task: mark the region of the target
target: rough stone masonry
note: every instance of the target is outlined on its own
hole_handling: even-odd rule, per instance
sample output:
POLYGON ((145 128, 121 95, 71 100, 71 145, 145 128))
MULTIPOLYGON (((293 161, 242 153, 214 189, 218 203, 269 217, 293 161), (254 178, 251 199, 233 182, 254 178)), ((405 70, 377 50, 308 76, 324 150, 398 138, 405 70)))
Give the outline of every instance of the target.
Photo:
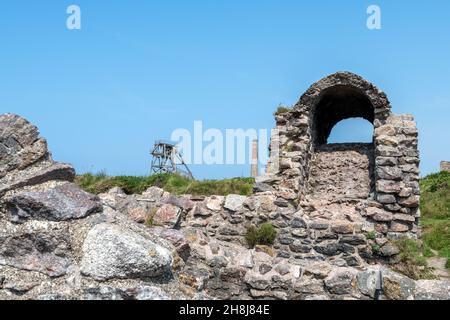
MULTIPOLYGON (((307 231, 303 232, 305 236, 301 242, 307 252, 309 247, 314 252, 330 257, 342 254, 348 264, 356 264, 359 259, 381 259, 393 256, 397 253, 389 241, 401 238, 417 238, 420 232, 419 225, 420 209, 418 132, 412 115, 394 115, 386 94, 359 76, 348 72, 341 72, 329 76, 313 84, 305 93, 291 111, 276 114, 277 134, 272 139, 268 175, 258 179, 259 186, 265 189, 270 186, 279 201, 287 201, 295 208, 307 231), (332 128, 341 120, 360 116, 374 125, 373 142, 368 144, 326 144, 332 128), (367 237, 375 239, 375 243, 367 237)), ((288 256, 294 254, 288 244, 291 240, 279 240, 280 249, 288 256)), ((291 226, 285 228, 285 233, 292 235, 294 230, 291 226)))
POLYGON ((45 139, 40 137, 37 128, 21 117, 10 114, 0 115, 0 299, 100 299, 104 300, 207 299, 296 299, 304 300, 351 299, 375 299, 377 279, 382 279, 381 299, 450 299, 450 282, 435 280, 414 281, 381 265, 399 252, 390 239, 418 236, 418 171, 417 132, 412 116, 393 116, 385 95, 360 77, 349 73, 338 73, 322 80, 312 86, 292 111, 276 116, 281 150, 272 149, 269 175, 257 178, 252 196, 235 195, 202 197, 190 195, 174 195, 154 186, 139 195, 127 195, 119 187, 97 197, 85 192, 73 183, 75 172, 72 166, 53 161, 45 139), (327 137, 333 125, 345 117, 361 116, 374 123, 374 144, 327 144, 327 137), (250 248, 245 241, 246 227, 270 221, 279 232, 274 245, 250 248), (145 226, 150 216, 159 226, 145 226), (274 161, 276 153, 281 157, 279 165, 274 161))

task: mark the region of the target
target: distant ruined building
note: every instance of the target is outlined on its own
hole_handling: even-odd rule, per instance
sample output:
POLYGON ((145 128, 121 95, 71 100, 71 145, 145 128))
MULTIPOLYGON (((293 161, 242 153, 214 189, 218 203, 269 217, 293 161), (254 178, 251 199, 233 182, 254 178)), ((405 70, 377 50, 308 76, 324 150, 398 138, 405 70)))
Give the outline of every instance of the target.
POLYGON ((445 171, 450 172, 450 162, 446 161, 442 161, 440 164, 440 171, 445 171))

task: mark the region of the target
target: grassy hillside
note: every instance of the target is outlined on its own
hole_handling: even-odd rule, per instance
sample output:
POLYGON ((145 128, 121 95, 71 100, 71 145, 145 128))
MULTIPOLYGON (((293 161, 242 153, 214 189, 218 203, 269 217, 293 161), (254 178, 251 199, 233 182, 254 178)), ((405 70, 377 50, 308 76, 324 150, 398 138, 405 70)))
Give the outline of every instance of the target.
POLYGON ((114 187, 120 187, 128 194, 139 194, 143 192, 148 188, 152 186, 156 186, 162 188, 166 191, 175 194, 183 194, 202 195, 206 196, 213 195, 226 195, 231 194, 248 195, 252 194, 254 179, 250 178, 237 178, 221 180, 205 180, 201 181, 188 179, 178 175, 165 174, 149 176, 109 176, 103 173, 95 174, 86 174, 77 176, 76 183, 85 190, 94 194, 104 193, 114 187))
POLYGON ((450 173, 446 172, 439 173, 430 175, 421 180, 421 209, 422 215, 421 224, 423 228, 423 240, 426 246, 438 252, 440 256, 447 258, 447 268, 450 268, 450 173))

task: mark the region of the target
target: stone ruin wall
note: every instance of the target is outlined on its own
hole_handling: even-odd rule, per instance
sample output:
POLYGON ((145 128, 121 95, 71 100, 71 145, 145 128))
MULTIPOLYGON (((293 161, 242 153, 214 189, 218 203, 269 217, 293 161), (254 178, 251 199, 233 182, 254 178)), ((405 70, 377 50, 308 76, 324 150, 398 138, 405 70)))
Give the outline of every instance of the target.
MULTIPOLYGON (((305 261, 330 261, 339 266, 359 266, 368 261, 391 261, 399 251, 392 240, 420 237, 419 220, 419 171, 418 132, 412 115, 395 115, 385 94, 373 85, 356 75, 349 73, 337 73, 321 80, 309 88, 292 110, 275 116, 278 135, 272 136, 267 174, 256 179, 254 196, 238 198, 238 205, 222 205, 231 199, 221 199, 222 206, 214 218, 215 222, 203 222, 209 236, 224 240, 245 243, 244 237, 246 226, 270 221, 277 229, 278 234, 274 247, 277 256, 299 264, 305 261), (326 140, 333 126, 338 122, 351 117, 362 117, 374 124, 373 144, 326 144, 326 140), (327 101, 320 111, 318 106, 323 100, 327 101), (328 126, 321 127, 321 120, 326 122, 328 126)), ((195 220, 193 216, 186 219, 189 224, 201 225, 198 214, 195 220)))
MULTIPOLYGON (((83 191, 73 183, 75 172, 72 166, 52 161, 45 139, 39 138, 38 129, 19 116, 7 114, 0 117, 0 299, 100 299, 104 300, 201 299, 298 299, 302 300, 337 299, 374 299, 377 294, 375 283, 380 279, 383 285, 381 299, 448 299, 450 295, 449 281, 429 280, 414 281, 381 265, 368 265, 365 260, 374 261, 394 256, 399 251, 387 240, 402 235, 415 237, 413 225, 405 232, 391 230, 397 221, 404 221, 413 214, 415 208, 400 201, 409 197, 387 192, 398 200, 400 210, 379 202, 370 180, 375 174, 377 161, 369 161, 374 149, 365 144, 312 147, 312 143, 308 143, 308 152, 301 152, 292 157, 292 149, 282 151, 283 161, 280 171, 257 179, 254 194, 248 197, 237 195, 201 197, 190 195, 173 195, 153 186, 141 194, 127 195, 118 187, 96 197, 83 191), (249 249, 245 241, 246 228, 252 224, 257 225, 269 221, 277 228, 278 236, 273 246, 259 245, 249 249), (295 190, 291 185, 295 172, 305 177, 295 190), (354 179, 341 187, 341 179, 348 179, 353 168, 358 169, 354 179), (403 208, 411 209, 410 213, 400 213, 403 208), (151 217, 152 225, 143 225, 151 217), (333 175, 337 167, 342 171, 333 175)), ((389 135, 389 144, 391 153, 383 158, 385 164, 407 172, 392 182, 406 187, 413 177, 406 164, 416 163, 403 142, 395 147, 392 142, 410 137, 415 141, 414 124, 411 118, 389 116, 384 124, 389 135)), ((309 126, 304 137, 313 137, 313 132, 309 126)), ((283 145, 289 141, 282 134, 283 145)), ((289 112, 284 123, 291 121, 289 112)))

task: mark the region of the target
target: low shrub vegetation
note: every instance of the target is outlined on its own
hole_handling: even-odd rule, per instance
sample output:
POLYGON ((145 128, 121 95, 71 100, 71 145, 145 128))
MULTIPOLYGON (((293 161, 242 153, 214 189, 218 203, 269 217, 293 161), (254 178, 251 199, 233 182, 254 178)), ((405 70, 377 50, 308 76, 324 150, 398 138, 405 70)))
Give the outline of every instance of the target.
POLYGON ((404 239, 402 240, 396 241, 395 245, 399 248, 400 252, 398 256, 398 261, 394 268, 398 271, 413 279, 419 280, 417 279, 433 278, 431 270, 428 268, 426 258, 433 255, 427 248, 426 244, 420 241, 411 239, 404 239))
POLYGON ((277 107, 277 109, 274 114, 274 115, 278 115, 289 112, 292 110, 290 107, 285 106, 281 104, 277 107))
POLYGON ((163 174, 148 176, 109 176, 104 173, 95 174, 87 173, 76 177, 76 183, 86 191, 94 194, 98 194, 106 192, 114 187, 120 187, 128 194, 140 194, 150 187, 155 186, 162 188, 166 191, 177 195, 181 194, 204 195, 202 196, 235 194, 244 195, 250 195, 253 190, 254 178, 236 178, 221 180, 191 180, 179 175, 173 174, 163 174))
POLYGON ((375 231, 371 231, 366 234, 366 238, 370 240, 375 240, 376 238, 376 233, 375 231))
POLYGON ((274 243, 277 234, 274 226, 270 223, 265 223, 258 227, 258 228, 252 225, 247 229, 246 236, 246 240, 249 246, 253 248, 257 245, 270 245, 274 243))

